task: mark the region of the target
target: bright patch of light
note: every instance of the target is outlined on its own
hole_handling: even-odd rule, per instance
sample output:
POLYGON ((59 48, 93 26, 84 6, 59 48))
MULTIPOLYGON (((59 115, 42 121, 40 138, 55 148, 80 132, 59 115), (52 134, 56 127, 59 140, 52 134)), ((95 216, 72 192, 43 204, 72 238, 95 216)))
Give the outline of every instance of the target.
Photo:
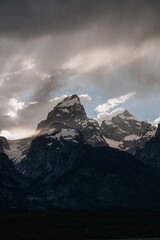
POLYGON ((11 140, 20 139, 26 138, 34 135, 36 133, 33 130, 29 129, 19 128, 15 128, 17 129, 13 129, 9 131, 7 130, 2 130, 0 134, 2 136, 6 137, 6 138, 11 140))
POLYGON ((12 118, 15 118, 17 116, 16 112, 8 112, 7 115, 8 116, 12 118))
POLYGON ((33 105, 38 104, 38 101, 33 101, 35 102, 29 102, 29 105, 33 105))
POLYGON ((158 118, 154 120, 152 124, 155 126, 159 126, 158 125, 160 122, 160 117, 158 117, 158 118))
POLYGON ((103 48, 98 48, 93 51, 86 51, 79 54, 73 57, 66 61, 62 67, 63 69, 67 69, 74 70, 78 76, 97 69, 100 68, 105 67, 106 71, 106 73, 109 72, 116 70, 114 69, 119 69, 120 67, 125 66, 139 58, 144 58, 153 54, 153 52, 157 53, 157 46, 151 42, 149 42, 142 47, 140 53, 139 51, 135 51, 134 48, 130 47, 126 48, 126 45, 124 48, 123 46, 105 49, 103 48))
POLYGON ((2 136, 8 139, 13 139, 17 137, 17 135, 14 135, 10 133, 10 132, 6 130, 2 130, 1 132, 1 136, 2 136))
POLYGON ((25 103, 23 102, 17 102, 19 101, 15 98, 11 98, 9 102, 9 105, 12 107, 14 107, 12 108, 16 111, 23 109, 25 107, 25 103))
POLYGON ((24 60, 23 63, 25 70, 30 70, 34 68, 35 68, 35 64, 33 60, 34 59, 29 59, 31 58, 24 60))
POLYGON ((15 98, 11 98, 9 102, 9 111, 6 115, 12 118, 15 118, 17 116, 17 112, 25 107, 25 103, 23 102, 17 102, 19 101, 15 98))

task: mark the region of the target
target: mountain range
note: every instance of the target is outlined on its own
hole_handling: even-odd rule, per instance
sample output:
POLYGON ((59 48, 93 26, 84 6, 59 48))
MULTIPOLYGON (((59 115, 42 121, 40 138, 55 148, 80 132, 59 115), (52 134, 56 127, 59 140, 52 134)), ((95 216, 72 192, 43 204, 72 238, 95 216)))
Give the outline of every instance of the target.
POLYGON ((120 114, 107 121, 103 121, 100 127, 96 120, 87 117, 85 110, 77 94, 67 97, 55 106, 53 110, 48 114, 47 118, 39 123, 37 127, 37 132, 35 136, 29 138, 17 140, 8 140, 0 136, 0 173, 1 178, 0 191, 1 207, 45 208, 53 208, 57 207, 64 208, 86 209, 135 208, 160 209, 160 176, 159 167, 160 161, 159 157, 160 141, 160 125, 157 129, 149 123, 138 120, 126 110, 120 114))

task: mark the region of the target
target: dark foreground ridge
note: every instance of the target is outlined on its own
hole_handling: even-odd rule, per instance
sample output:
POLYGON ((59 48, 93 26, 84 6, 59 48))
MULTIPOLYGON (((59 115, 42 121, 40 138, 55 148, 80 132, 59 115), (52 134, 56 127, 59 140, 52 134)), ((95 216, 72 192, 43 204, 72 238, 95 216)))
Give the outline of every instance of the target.
POLYGON ((160 212, 157 213, 153 212, 135 212, 129 212, 123 209, 123 211, 114 212, 80 211, 57 210, 41 211, 18 211, 16 210, 0 211, 1 239, 31 240, 68 239, 138 239, 149 239, 158 240, 160 236, 160 212))

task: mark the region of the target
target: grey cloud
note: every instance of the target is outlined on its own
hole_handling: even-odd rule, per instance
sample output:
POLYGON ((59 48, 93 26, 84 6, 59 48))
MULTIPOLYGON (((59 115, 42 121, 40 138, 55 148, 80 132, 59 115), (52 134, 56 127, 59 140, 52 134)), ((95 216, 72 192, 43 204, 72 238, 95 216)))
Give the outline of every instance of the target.
POLYGON ((137 35, 137 39, 142 37, 146 38, 159 35, 160 31, 160 18, 159 14, 160 8, 160 2, 157 0, 103 0, 87 0, 83 1, 77 0, 45 0, 47 1, 39 0, 40 1, 32 0, 13 0, 11 1, 1 0, 0 5, 0 34, 4 36, 10 36, 22 38, 39 37, 37 36, 65 33, 76 31, 79 31, 84 28, 96 25, 104 30, 101 32, 105 37, 113 39, 127 36, 131 40, 134 35, 137 35))
POLYGON ((33 71, 26 71, 25 73, 17 74, 12 74, 8 77, 5 78, 4 81, 0 87, 0 94, 2 95, 6 95, 4 96, 9 98, 13 97, 19 97, 23 92, 27 91, 31 91, 38 87, 38 82, 40 85, 41 81, 40 77, 36 75, 33 71))
POLYGON ((44 79, 41 85, 35 93, 34 99, 32 100, 42 103, 50 100, 51 94, 54 90, 56 90, 64 85, 66 81, 70 74, 70 71, 68 70, 55 70, 54 75, 51 76, 44 79))

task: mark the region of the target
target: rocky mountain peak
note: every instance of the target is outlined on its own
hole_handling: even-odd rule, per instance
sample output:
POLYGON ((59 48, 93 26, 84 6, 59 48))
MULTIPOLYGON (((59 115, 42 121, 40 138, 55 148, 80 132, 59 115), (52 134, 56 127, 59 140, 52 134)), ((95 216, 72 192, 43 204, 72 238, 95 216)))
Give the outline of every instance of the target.
POLYGON ((126 108, 122 113, 122 114, 126 115, 130 115, 128 116, 132 115, 126 108))
POLYGON ((74 94, 74 95, 67 97, 57 104, 52 111, 48 113, 47 119, 39 123, 37 129, 39 131, 42 133, 48 132, 49 129, 53 129, 54 127, 54 132, 60 131, 64 128, 66 129, 68 128, 78 130, 83 135, 86 142, 92 145, 107 145, 101 133, 99 125, 97 121, 93 119, 88 118, 87 116, 84 108, 80 101, 79 97, 78 96, 74 94))
POLYGON ((129 112, 127 111, 129 110, 124 110, 124 112, 118 115, 123 115, 127 117, 133 117, 133 115, 129 112))
POLYGON ((132 153, 134 152, 137 147, 143 147, 146 142, 155 135, 156 128, 149 123, 148 122, 140 121, 137 119, 131 114, 126 110, 125 111, 112 118, 111 120, 107 121, 103 121, 101 127, 101 131, 106 140, 107 143, 112 147, 118 148, 122 150, 128 150, 132 153))
POLYGON ((79 99, 78 95, 74 94, 73 95, 65 98, 59 103, 58 102, 57 107, 63 107, 61 108, 66 107, 77 105, 81 105, 80 98, 79 99))
POLYGON ((52 111, 48 113, 47 119, 43 121, 38 124, 37 130, 41 130, 46 128, 50 128, 51 124, 52 124, 55 122, 59 122, 64 124, 70 127, 75 127, 76 123, 79 121, 86 120, 87 118, 85 110, 83 106, 80 101, 79 97, 77 95, 74 95, 67 97, 57 104, 52 111))
POLYGON ((127 111, 129 110, 125 110, 125 111, 112 118, 112 122, 116 123, 117 122, 123 122, 123 124, 125 120, 130 121, 132 120, 133 121, 139 122, 138 121, 132 114, 127 111))

